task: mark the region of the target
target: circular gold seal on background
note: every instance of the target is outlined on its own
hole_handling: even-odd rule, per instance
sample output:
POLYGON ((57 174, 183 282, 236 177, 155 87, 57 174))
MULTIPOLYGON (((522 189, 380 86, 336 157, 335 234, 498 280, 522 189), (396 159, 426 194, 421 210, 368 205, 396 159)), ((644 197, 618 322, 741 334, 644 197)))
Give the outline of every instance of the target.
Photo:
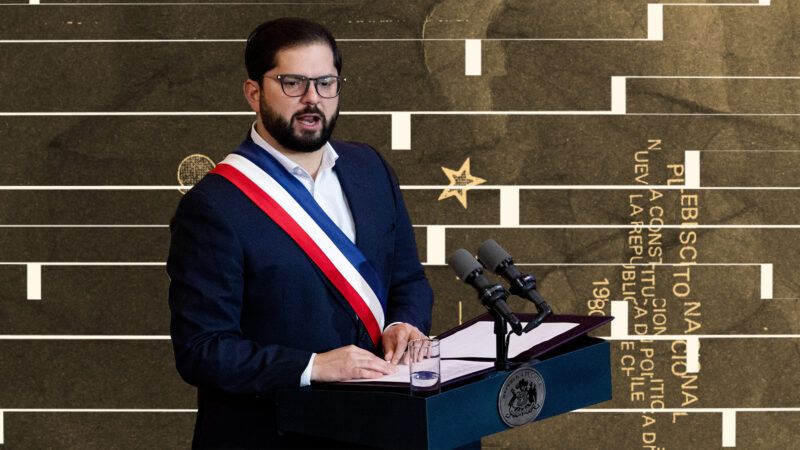
POLYGON ((501 419, 510 427, 516 427, 534 421, 542 409, 546 393, 544 379, 538 371, 529 367, 522 367, 510 373, 501 387, 498 400, 498 408, 501 419))
POLYGON ((180 189, 180 192, 185 194, 188 190, 201 179, 211 170, 215 167, 214 163, 208 156, 201 154, 191 154, 183 159, 179 164, 177 171, 177 179, 180 185, 187 189, 180 189))

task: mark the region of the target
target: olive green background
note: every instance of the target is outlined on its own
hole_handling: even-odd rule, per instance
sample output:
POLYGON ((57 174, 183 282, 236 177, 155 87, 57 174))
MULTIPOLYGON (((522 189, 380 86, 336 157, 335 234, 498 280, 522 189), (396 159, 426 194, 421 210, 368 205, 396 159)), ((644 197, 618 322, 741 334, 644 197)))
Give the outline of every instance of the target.
MULTIPOLYGON (((168 335, 167 278, 163 267, 169 242, 167 225, 181 195, 177 166, 189 155, 202 154, 218 162, 237 145, 252 121, 242 97, 244 37, 260 22, 282 16, 304 16, 326 24, 340 40, 346 77, 336 138, 371 143, 390 161, 399 176, 418 239, 421 259, 426 262, 429 226, 444 226, 446 255, 461 246, 473 250, 485 239, 495 238, 540 279, 540 291, 560 314, 587 314, 594 280, 610 279, 610 300, 622 300, 620 265, 628 260, 629 194, 635 194, 634 156, 656 138, 662 149, 649 152, 649 184, 664 185, 669 177, 668 164, 683 164, 685 150, 701 151, 701 187, 686 192, 699 194, 698 265, 692 267, 691 299, 701 302, 700 368, 690 415, 655 413, 656 424, 642 429, 644 403, 630 400, 630 381, 622 370, 622 342, 612 339, 613 400, 584 411, 561 416, 484 439, 484 448, 640 448, 654 431, 660 448, 714 448, 722 446, 722 408, 736 408, 736 447, 786 449, 800 441, 800 314, 799 255, 800 89, 798 53, 799 1, 776 0, 764 5, 732 0, 726 6, 675 1, 663 7, 663 40, 648 40, 648 0, 331 1, 325 2, 48 2, 36 6, 0 0, 0 186, 0 404, 5 448, 188 448, 194 420, 195 395, 174 370, 168 335), (470 191, 466 210, 453 198, 438 200, 442 187, 448 182, 441 168, 458 169, 466 159, 488 189, 470 191), (411 115, 411 150, 391 149, 391 112, 436 112, 411 115), (500 186, 519 186, 519 225, 500 226, 500 186), (482 75, 464 75, 464 39, 482 39, 482 75), (43 263, 41 300, 26 300, 26 263, 43 263), (626 114, 611 114, 611 76, 626 76, 626 114), (761 299, 759 264, 774 264, 774 299, 761 299), (129 336, 124 339, 34 339, 54 335, 129 336), (58 189, 80 185, 121 186, 116 189, 58 189), (580 188, 613 185, 616 189, 580 188)), ((436 295, 433 332, 440 332, 481 312, 481 306, 444 263, 425 264, 436 295)), ((667 302, 668 334, 685 333, 682 302, 672 291, 675 266, 657 266, 656 295, 667 302)), ((681 408, 680 380, 669 373, 675 359, 670 340, 653 343, 655 371, 663 380, 667 408, 681 408)), ((680 225, 680 191, 661 190, 665 224, 680 225)), ((679 228, 662 229, 664 263, 679 263, 679 228)), ((513 299, 512 308, 528 312, 531 307, 513 299)))

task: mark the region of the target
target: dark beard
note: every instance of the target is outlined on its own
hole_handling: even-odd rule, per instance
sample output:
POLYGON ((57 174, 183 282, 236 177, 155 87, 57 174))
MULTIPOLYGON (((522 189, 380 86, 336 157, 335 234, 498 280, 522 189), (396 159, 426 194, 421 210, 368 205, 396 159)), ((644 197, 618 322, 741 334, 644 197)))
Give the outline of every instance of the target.
POLYGON ((298 112, 293 115, 289 122, 267 106, 262 99, 260 106, 260 112, 262 123, 267 131, 280 145, 289 150, 308 153, 313 152, 321 148, 329 139, 334 129, 339 112, 338 107, 332 116, 329 123, 324 115, 318 108, 309 106, 298 112), (301 132, 300 135, 296 135, 293 130, 293 125, 296 117, 305 114, 318 114, 322 125, 319 135, 315 132, 301 132))

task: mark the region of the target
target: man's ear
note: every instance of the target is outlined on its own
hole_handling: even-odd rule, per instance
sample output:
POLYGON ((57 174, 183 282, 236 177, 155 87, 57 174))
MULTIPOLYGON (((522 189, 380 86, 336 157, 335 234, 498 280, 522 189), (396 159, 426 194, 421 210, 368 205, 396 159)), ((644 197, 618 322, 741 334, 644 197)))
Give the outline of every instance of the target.
POLYGON ((258 113, 260 110, 260 95, 261 97, 260 87, 259 83, 251 79, 246 79, 243 85, 243 93, 246 100, 250 106, 252 111, 258 113))

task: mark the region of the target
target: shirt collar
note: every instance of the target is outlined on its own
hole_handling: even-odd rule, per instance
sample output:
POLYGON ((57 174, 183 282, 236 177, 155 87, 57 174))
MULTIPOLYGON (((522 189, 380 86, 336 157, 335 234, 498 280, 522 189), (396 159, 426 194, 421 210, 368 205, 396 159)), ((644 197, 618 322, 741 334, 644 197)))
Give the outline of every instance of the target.
MULTIPOLYGON (((308 173, 301 166, 276 149, 263 139, 257 132, 255 122, 252 124, 250 136, 253 142, 270 154, 289 172, 296 175, 303 173, 308 173)), ((323 147, 323 154, 319 172, 333 168, 339 156, 328 141, 323 147)))

